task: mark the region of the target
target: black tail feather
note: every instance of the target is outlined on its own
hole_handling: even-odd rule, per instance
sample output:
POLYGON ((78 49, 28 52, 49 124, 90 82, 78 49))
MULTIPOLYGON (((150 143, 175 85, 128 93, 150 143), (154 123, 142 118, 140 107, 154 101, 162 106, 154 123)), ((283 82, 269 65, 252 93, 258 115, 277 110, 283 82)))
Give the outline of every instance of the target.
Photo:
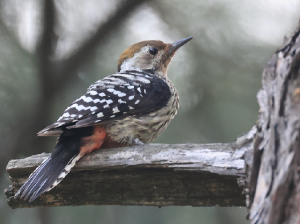
POLYGON ((91 128, 83 128, 80 130, 68 130, 63 133, 60 137, 58 142, 51 156, 47 159, 30 175, 28 179, 15 195, 16 199, 19 195, 21 199, 29 199, 30 203, 45 192, 50 190, 54 187, 69 173, 71 169, 81 157, 80 153, 81 141, 82 137, 90 135, 92 130, 91 128))
POLYGON ((28 198, 33 187, 39 180, 42 176, 37 177, 40 173, 43 168, 48 164, 51 159, 51 156, 43 162, 30 176, 29 178, 24 185, 20 188, 18 192, 16 193, 15 198, 18 197, 19 194, 22 193, 20 197, 21 198, 23 198, 28 199, 28 198))
MULTIPOLYGON (((34 200, 38 197, 43 193, 49 190, 54 187, 53 184, 57 185, 63 178, 57 181, 60 175, 64 170, 70 160, 75 158, 78 155, 79 151, 75 154, 69 154, 68 159, 65 155, 54 157, 50 156, 47 160, 38 167, 23 186, 19 190, 16 194, 15 198, 21 194, 20 198, 26 200, 30 197, 30 202, 34 200)), ((63 151, 61 154, 65 154, 63 151)))

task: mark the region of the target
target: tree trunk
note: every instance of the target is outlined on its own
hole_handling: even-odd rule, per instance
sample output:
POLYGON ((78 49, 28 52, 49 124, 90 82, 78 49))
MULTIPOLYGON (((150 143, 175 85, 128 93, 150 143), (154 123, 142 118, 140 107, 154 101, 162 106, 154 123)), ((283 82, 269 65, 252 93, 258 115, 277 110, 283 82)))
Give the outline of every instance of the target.
POLYGON ((268 223, 272 224, 287 223, 295 224, 300 222, 300 156, 299 139, 300 117, 300 32, 300 26, 298 26, 294 34, 289 38, 285 38, 284 45, 279 49, 275 53, 265 67, 262 77, 262 88, 258 93, 257 97, 260 108, 259 119, 257 127, 257 133, 254 142, 254 150, 252 163, 248 165, 247 169, 250 179, 247 191, 248 195, 247 205, 249 209, 249 216, 252 223, 268 223))

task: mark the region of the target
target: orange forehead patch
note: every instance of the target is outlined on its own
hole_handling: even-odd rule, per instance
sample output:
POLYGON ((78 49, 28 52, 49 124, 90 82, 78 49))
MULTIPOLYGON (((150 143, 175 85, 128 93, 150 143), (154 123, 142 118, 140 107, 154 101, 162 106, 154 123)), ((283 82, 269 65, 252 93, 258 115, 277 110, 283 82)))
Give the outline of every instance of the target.
POLYGON ((159 50, 163 49, 167 47, 167 44, 163 43, 162 41, 156 40, 147 40, 149 41, 145 41, 139 42, 126 49, 120 56, 118 62, 118 67, 119 69, 123 61, 134 56, 134 54, 140 51, 142 47, 147 46, 151 46, 156 48, 159 50))

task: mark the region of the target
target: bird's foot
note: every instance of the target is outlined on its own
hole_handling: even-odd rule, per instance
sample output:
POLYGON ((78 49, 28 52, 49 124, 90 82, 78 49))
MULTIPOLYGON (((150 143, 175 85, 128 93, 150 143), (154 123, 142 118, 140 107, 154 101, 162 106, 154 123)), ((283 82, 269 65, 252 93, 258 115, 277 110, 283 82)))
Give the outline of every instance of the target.
POLYGON ((139 146, 146 145, 144 143, 137 138, 136 138, 134 139, 133 140, 133 144, 136 145, 141 145, 139 146))

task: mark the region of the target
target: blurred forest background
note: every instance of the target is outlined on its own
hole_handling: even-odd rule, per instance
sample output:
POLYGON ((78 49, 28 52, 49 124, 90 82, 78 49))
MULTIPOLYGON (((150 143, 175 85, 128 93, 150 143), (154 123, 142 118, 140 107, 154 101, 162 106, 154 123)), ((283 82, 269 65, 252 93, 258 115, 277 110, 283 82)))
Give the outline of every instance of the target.
MULTIPOLYGON (((10 159, 22 158, 34 154, 52 151, 56 138, 36 138, 36 132, 55 121, 69 104, 86 91, 87 87, 95 81, 116 71, 118 56, 133 43, 154 38, 169 43, 190 36, 195 38, 179 50, 170 67, 168 75, 179 91, 181 103, 178 114, 164 133, 154 142, 167 143, 189 143, 232 142, 239 135, 249 130, 256 122, 259 109, 256 100, 256 94, 261 86, 261 74, 264 66, 274 52, 283 42, 284 35, 290 35, 297 25, 300 15, 300 0, 225 0, 126 0, 55 0, 42 1, 38 0, 1 0, 0 15, 0 139, 1 143, 0 156, 1 179, 0 188, 2 192, 10 183, 4 168, 10 159)), ((5 196, 0 193, 0 223, 11 224, 27 223, 36 224, 76 223, 103 224, 146 224, 150 223, 177 224, 210 224, 225 223, 235 224, 250 223, 245 220, 246 208, 164 207, 160 209, 155 207, 89 206, 24 209, 13 210, 8 207, 5 196)))

